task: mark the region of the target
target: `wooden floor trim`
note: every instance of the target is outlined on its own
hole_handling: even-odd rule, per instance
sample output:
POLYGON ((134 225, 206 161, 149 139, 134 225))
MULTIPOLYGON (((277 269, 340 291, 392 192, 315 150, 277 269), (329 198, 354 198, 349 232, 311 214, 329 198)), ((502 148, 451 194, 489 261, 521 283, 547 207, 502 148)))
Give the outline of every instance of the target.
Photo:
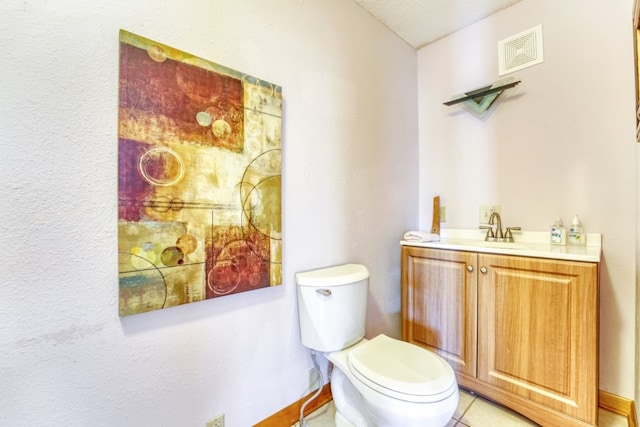
MULTIPOLYGON (((637 415, 634 401, 616 395, 599 389, 599 407, 627 418, 629 427, 638 427, 637 415)), ((313 392, 253 426, 254 427, 276 427, 291 426, 298 422, 300 409, 304 403, 316 393, 313 392)), ((305 416, 313 412, 326 404, 332 400, 330 384, 326 384, 318 398, 309 403, 305 409, 305 416)))
POLYGON ((599 389, 599 407, 609 411, 626 417, 628 422, 629 427, 638 427, 637 415, 634 401, 616 395, 599 389))
MULTIPOLYGON (((276 413, 253 426, 254 427, 275 427, 292 426, 298 422, 300 417, 300 409, 305 402, 317 392, 317 390, 276 413)), ((309 403, 305 408, 304 416, 306 416, 323 406, 332 400, 330 384, 326 384, 318 397, 309 403)))

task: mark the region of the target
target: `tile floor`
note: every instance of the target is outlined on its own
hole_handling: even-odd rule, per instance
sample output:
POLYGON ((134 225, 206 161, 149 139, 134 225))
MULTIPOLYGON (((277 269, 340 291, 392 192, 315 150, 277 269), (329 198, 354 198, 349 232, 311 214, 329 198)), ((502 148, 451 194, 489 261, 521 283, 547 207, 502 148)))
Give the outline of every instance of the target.
MULTIPOLYGON (((445 427, 517 427, 536 426, 538 425, 524 417, 496 404, 460 389, 460 402, 452 420, 445 427)), ((335 427, 334 418, 335 408, 332 401, 312 414, 306 417, 307 427, 335 427)), ((599 427, 629 427, 625 417, 600 409, 599 418, 599 427)), ((297 422, 293 427, 299 427, 297 422)))

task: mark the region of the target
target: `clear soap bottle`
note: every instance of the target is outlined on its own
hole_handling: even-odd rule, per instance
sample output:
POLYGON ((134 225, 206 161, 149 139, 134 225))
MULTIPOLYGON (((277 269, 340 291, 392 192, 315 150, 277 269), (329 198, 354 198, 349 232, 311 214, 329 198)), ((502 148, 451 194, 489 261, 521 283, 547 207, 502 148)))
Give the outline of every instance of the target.
POLYGON ((575 246, 586 246, 586 236, 577 214, 575 214, 572 221, 572 224, 569 229, 568 238, 568 244, 575 246))
POLYGON ((563 225, 562 226, 562 221, 560 217, 557 217, 555 223, 551 228, 551 245, 566 245, 567 242, 566 237, 566 231, 563 225))

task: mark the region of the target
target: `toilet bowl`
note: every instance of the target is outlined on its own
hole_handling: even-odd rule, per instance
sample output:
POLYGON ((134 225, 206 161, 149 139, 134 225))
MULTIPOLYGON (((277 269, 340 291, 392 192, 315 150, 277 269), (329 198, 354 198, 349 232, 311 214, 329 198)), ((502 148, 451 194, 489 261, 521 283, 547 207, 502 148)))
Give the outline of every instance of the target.
POLYGON ((331 388, 336 410, 336 427, 442 427, 451 419, 458 405, 459 394, 454 372, 450 365, 438 355, 414 345, 381 335, 369 340, 363 340, 344 350, 325 354, 326 358, 333 363, 335 368, 332 375, 331 388))
POLYGON ((413 344, 391 338, 382 334, 368 341, 364 337, 369 271, 363 266, 356 263, 296 273, 300 327, 302 344, 310 349, 322 352, 334 366, 331 382, 331 388, 336 410, 336 427, 444 427, 452 417, 458 405, 459 393, 453 369, 446 361, 436 354, 413 344))

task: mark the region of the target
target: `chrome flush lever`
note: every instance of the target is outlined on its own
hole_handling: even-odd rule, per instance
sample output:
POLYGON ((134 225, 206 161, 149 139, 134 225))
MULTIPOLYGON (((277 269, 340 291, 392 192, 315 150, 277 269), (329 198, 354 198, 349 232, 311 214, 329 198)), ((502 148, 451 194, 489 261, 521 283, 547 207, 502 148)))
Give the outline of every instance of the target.
POLYGON ((331 296, 332 294, 331 290, 327 289, 320 289, 316 290, 316 292, 324 296, 331 296))

